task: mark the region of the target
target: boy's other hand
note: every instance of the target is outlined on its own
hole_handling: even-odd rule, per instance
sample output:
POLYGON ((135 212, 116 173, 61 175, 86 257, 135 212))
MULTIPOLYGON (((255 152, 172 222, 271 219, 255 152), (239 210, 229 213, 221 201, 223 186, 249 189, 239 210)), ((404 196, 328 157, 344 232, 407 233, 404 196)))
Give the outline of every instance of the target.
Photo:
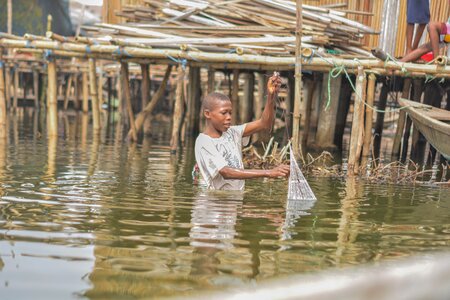
POLYGON ((271 178, 288 177, 290 173, 290 166, 288 165, 283 164, 281 165, 280 165, 271 170, 270 169, 269 176, 271 178))
POLYGON ((271 94, 276 94, 279 92, 282 82, 281 78, 277 72, 274 72, 274 75, 271 76, 268 81, 267 85, 268 93, 271 94))

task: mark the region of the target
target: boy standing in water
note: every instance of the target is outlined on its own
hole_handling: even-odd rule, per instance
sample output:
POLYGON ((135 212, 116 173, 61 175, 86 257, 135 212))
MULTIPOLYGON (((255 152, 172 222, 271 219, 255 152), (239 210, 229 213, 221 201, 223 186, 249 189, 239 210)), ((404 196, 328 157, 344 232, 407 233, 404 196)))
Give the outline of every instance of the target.
POLYGON ((230 100, 226 95, 219 93, 212 93, 206 96, 202 103, 202 111, 206 119, 206 124, 203 133, 200 133, 195 143, 195 156, 201 176, 206 183, 209 189, 226 190, 243 190, 245 186, 245 179, 265 177, 271 178, 286 177, 289 175, 289 165, 282 165, 270 170, 244 169, 242 158, 242 146, 247 144, 251 135, 264 130, 271 130, 274 118, 274 114, 275 98, 279 91, 281 84, 281 78, 275 74, 269 80, 267 86, 268 93, 266 105, 260 119, 255 121, 240 125, 232 126, 231 122, 232 104, 230 100))

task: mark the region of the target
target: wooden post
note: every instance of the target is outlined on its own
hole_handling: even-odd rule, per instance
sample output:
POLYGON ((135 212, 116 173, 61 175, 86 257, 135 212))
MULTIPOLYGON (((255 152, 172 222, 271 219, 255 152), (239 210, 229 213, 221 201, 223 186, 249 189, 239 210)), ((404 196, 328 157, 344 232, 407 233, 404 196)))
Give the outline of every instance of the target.
POLYGON ((98 105, 99 111, 101 111, 103 103, 104 103, 103 94, 103 82, 104 84, 103 75, 103 69, 102 67, 103 65, 100 61, 100 66, 99 70, 98 75, 97 87, 98 91, 97 95, 98 99, 98 105))
POLYGON ((90 88, 90 92, 92 107, 93 126, 93 130, 94 134, 99 134, 100 132, 101 127, 100 118, 100 110, 98 97, 97 92, 98 92, 96 72, 96 68, 95 59, 91 58, 89 60, 89 72, 90 88))
POLYGON ((88 76, 88 72, 84 71, 82 73, 82 93, 83 97, 82 108, 83 113, 88 113, 89 109, 89 91, 88 76))
MULTIPOLYGON (((353 90, 349 80, 346 78, 342 80, 341 86, 341 90, 339 96, 339 106, 337 110, 336 122, 336 126, 334 139, 334 143, 339 150, 342 150, 343 138, 344 133, 346 125, 347 117, 349 110, 353 90)), ((353 84, 353 75, 351 79, 353 84)))
POLYGON ((5 77, 4 75, 5 81, 5 88, 6 106, 8 110, 11 106, 11 97, 12 99, 11 90, 11 69, 8 64, 9 63, 5 63, 5 77))
MULTIPOLYGON (((419 164, 423 164, 424 153, 426 142, 426 140, 414 125, 413 132, 411 148, 411 159, 415 162, 419 164)), ((413 81, 414 89, 413 100, 420 103, 421 101, 422 95, 424 88, 424 80, 420 78, 415 78, 413 81)), ((424 103, 431 104, 427 102, 432 99, 424 99, 424 103)))
POLYGON ((304 126, 300 141, 302 149, 305 149, 307 145, 310 131, 311 127, 311 112, 313 100, 315 98, 319 98, 320 92, 318 86, 321 84, 314 80, 307 80, 305 86, 305 91, 307 91, 306 102, 304 105, 305 109, 305 117, 303 122, 304 126))
POLYGON ((357 152, 360 151, 360 142, 362 139, 363 132, 362 129, 363 124, 364 104, 364 98, 366 82, 365 75, 363 67, 359 66, 358 69, 358 73, 356 81, 356 87, 353 116, 349 151, 348 168, 348 175, 353 176, 358 173, 359 164, 359 160, 360 154, 357 152))
POLYGON ((296 40, 295 55, 295 98, 293 116, 293 142, 292 142, 294 153, 299 153, 300 141, 300 135, 299 137, 301 115, 300 114, 300 110, 302 99, 302 82, 301 49, 302 27, 302 0, 296 0, 296 25, 295 36, 296 40))
POLYGON ((141 103, 142 111, 146 106, 150 97, 150 86, 149 69, 149 65, 147 64, 142 64, 140 65, 141 69, 142 82, 141 87, 141 103))
POLYGON ((323 79, 322 90, 324 91, 321 103, 315 144, 321 149, 335 149, 336 147, 334 144, 334 137, 335 133, 337 112, 339 104, 339 98, 342 79, 342 76, 335 78, 329 76, 329 73, 323 73, 323 79), (330 96, 330 103, 328 103, 328 99, 330 96), (328 89, 328 83, 331 86, 328 89), (330 95, 327 94, 330 92, 330 95))
POLYGON ((68 78, 65 92, 64 103, 64 110, 67 110, 68 106, 68 104, 71 92, 73 79, 73 75, 71 73, 68 78))
POLYGON ((254 73, 250 71, 250 72, 244 74, 244 75, 243 98, 241 103, 240 110, 240 118, 242 123, 246 123, 251 121, 253 118, 253 112, 254 94, 255 78, 254 73))
POLYGON ((47 62, 48 76, 47 99, 47 133, 48 137, 57 137, 58 133, 57 105, 57 78, 56 65, 54 57, 49 57, 48 64, 47 62))
POLYGON ((215 91, 215 70, 211 67, 209 67, 208 70, 208 77, 207 90, 207 94, 209 94, 215 91))
MULTIPOLYGON (((295 100, 295 76, 294 72, 289 71, 287 76, 288 78, 287 87, 288 85, 287 94, 287 98, 285 102, 286 108, 286 112, 284 117, 287 128, 287 138, 288 138, 292 137, 292 117, 290 112, 293 111, 295 100)), ((305 106, 301 107, 301 114, 304 115, 305 107, 303 107, 305 106)), ((283 144, 288 142, 283 139, 283 144)), ((304 104, 307 102, 303 101, 302 103, 304 104)), ((301 127, 304 124, 300 124, 301 127)))
POLYGON ((188 134, 194 136, 198 135, 199 131, 200 119, 200 108, 201 100, 200 102, 201 93, 201 89, 200 68, 190 66, 189 69, 188 79, 189 77, 188 88, 187 115, 187 119, 188 123, 187 130, 188 134))
MULTIPOLYGON (((157 91, 153 96, 151 100, 137 116, 135 122, 135 127, 138 135, 142 127, 147 116, 152 113, 158 102, 161 99, 165 92, 168 82, 170 78, 172 67, 171 65, 168 65, 163 79, 160 86, 157 91)), ((128 134, 129 136, 132 134, 131 129, 128 134)))
POLYGON ((4 49, 0 48, 0 139, 6 139, 7 137, 7 124, 6 120, 7 116, 6 109, 5 88, 4 69, 4 64, 2 54, 4 49))
MULTIPOLYGON (((384 112, 377 112, 376 118, 376 122, 374 132, 374 138, 373 151, 374 151, 373 155, 376 160, 380 157, 381 143, 385 114, 384 112)), ((387 99, 389 90, 389 86, 384 82, 381 89, 379 98, 378 103, 378 110, 384 111, 386 108, 387 99)))
POLYGON ((232 125, 236 125, 239 121, 238 106, 239 108, 239 70, 234 68, 233 73, 233 79, 232 83, 231 100, 233 109, 232 112, 232 125))
POLYGON ((372 72, 369 76, 368 82, 367 93, 367 104, 365 108, 365 124, 364 133, 363 148, 361 165, 364 169, 366 166, 370 151, 370 147, 372 136, 373 111, 374 97, 375 95, 376 77, 372 72))
POLYGON ((33 81, 34 99, 34 106, 36 109, 39 108, 39 71, 37 68, 33 68, 33 81))
POLYGON ((173 154, 175 154, 177 150, 180 136, 180 131, 182 124, 183 120, 182 118, 183 114, 184 82, 185 71, 181 64, 178 67, 178 72, 176 90, 176 97, 174 106, 174 110, 172 126, 172 132, 170 144, 171 152, 173 154))
POLYGON ((80 104, 80 86, 81 88, 80 81, 80 77, 78 73, 77 72, 74 76, 74 106, 76 110, 80 110, 81 105, 80 104))
POLYGON ((129 74, 128 63, 126 62, 121 62, 121 66, 122 86, 128 114, 128 118, 130 123, 130 127, 132 132, 131 137, 131 141, 136 142, 138 141, 137 133, 135 125, 134 116, 131 100, 130 88, 129 81, 129 74))
MULTIPOLYGON (((409 140, 411 131, 412 121, 410 118, 407 118, 406 121, 404 134, 403 139, 402 147, 401 158, 400 157, 401 162, 405 162, 408 154, 409 146, 409 140)), ((420 103, 421 98, 423 89, 423 81, 419 78, 414 78, 413 83, 412 100, 420 103)), ((415 151, 414 147, 418 138, 418 134, 417 129, 413 128, 413 134, 411 155, 411 159, 415 160, 415 151)))
POLYGON ((16 111, 17 111, 18 103, 19 77, 19 72, 18 65, 15 65, 14 69, 13 80, 14 81, 13 84, 14 88, 13 89, 14 92, 13 97, 13 110, 16 111))

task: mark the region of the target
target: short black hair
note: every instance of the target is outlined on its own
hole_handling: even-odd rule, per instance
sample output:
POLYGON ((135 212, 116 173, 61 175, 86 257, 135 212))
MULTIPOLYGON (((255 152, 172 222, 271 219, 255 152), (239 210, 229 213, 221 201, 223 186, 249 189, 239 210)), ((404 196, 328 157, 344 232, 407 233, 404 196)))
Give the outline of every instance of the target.
POLYGON ((221 93, 215 92, 213 92, 204 97, 203 101, 202 102, 202 110, 209 109, 207 110, 211 110, 216 102, 219 101, 229 101, 231 102, 230 98, 226 95, 221 93))

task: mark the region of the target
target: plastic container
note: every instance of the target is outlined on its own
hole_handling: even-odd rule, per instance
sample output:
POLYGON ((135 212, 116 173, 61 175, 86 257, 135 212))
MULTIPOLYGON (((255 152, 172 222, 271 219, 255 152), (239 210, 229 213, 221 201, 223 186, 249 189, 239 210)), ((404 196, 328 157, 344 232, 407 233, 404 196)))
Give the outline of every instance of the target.
POLYGON ((432 61, 434 57, 433 56, 433 52, 431 51, 429 52, 428 52, 421 56, 421 59, 427 62, 428 62, 432 61))

